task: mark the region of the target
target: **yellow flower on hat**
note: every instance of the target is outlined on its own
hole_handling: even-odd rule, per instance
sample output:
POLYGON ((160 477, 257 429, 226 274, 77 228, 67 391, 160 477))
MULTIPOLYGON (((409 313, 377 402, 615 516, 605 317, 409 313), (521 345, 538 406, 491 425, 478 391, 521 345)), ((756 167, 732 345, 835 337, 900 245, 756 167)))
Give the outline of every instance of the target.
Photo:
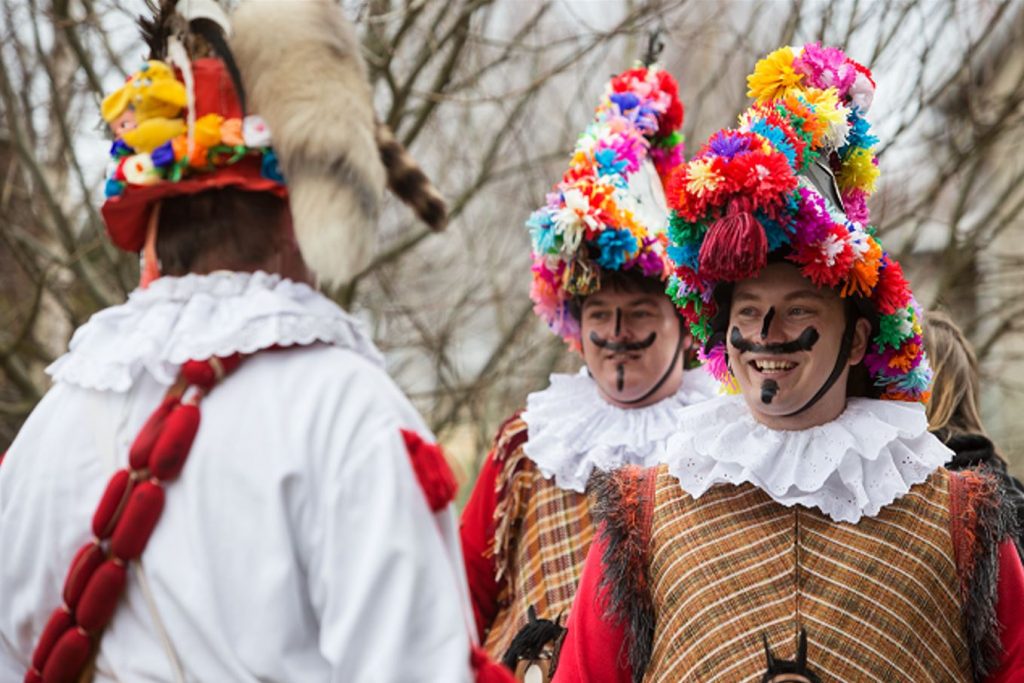
POLYGON ((197 146, 209 148, 219 144, 222 138, 221 131, 221 124, 223 121, 223 117, 215 113, 211 113, 203 116, 196 120, 194 131, 194 139, 197 146))
POLYGON ((817 117, 827 123, 827 131, 824 137, 825 144, 833 149, 838 149, 844 145, 849 131, 849 125, 847 121, 850 110, 839 102, 837 89, 833 87, 825 90, 814 88, 808 88, 803 94, 804 98, 811 107, 817 117))
POLYGON ((879 169, 873 164, 873 156, 870 150, 865 148, 856 148, 845 158, 836 179, 840 190, 844 192, 853 189, 860 189, 869 194, 874 192, 876 180, 879 176, 879 169))
POLYGON ((691 163, 687 171, 687 177, 686 190, 701 198, 715 191, 723 180, 721 174, 714 168, 712 159, 704 159, 691 163))
POLYGON ((786 95, 788 91, 798 86, 804 75, 795 72, 793 67, 794 57, 793 49, 789 46, 784 46, 771 53, 763 59, 757 62, 754 72, 747 77, 748 89, 747 96, 754 98, 759 102, 771 101, 786 95))

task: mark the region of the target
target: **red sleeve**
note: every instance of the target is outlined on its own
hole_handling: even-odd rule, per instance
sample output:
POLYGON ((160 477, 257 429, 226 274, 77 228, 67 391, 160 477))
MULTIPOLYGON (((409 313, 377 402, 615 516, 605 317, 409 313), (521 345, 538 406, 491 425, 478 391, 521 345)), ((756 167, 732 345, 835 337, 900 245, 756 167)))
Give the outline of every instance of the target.
POLYGON ((495 577, 496 566, 490 550, 493 546, 495 533, 495 522, 494 518, 497 501, 496 484, 502 465, 495 461, 493 451, 485 458, 472 493, 462 513, 460 524, 460 534, 469 589, 480 640, 483 641, 486 629, 490 627, 498 611, 498 598, 501 588, 495 577))
POLYGON ((1001 544, 999 552, 999 574, 998 581, 997 616, 1001 629, 1001 640, 1003 651, 999 669, 986 678, 986 683, 1010 683, 1021 680, 1024 675, 1024 567, 1013 541, 1008 539, 1001 544))
POLYGON ((624 625, 615 623, 604 616, 610 600, 606 589, 599 588, 606 569, 603 560, 607 545, 602 528, 596 535, 587 556, 567 625, 567 632, 561 651, 553 683, 632 683, 632 673, 623 655, 626 636, 624 625))

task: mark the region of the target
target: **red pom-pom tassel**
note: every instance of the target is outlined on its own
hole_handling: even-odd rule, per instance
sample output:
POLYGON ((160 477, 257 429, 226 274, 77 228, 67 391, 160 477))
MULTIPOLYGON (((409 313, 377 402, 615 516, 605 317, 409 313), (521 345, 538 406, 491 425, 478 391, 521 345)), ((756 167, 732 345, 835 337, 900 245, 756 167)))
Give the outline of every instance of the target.
POLYGON ((204 391, 208 391, 221 380, 236 369, 241 362, 242 354, 236 353, 223 357, 214 357, 203 361, 190 360, 183 364, 181 371, 184 378, 190 385, 202 388, 204 391))
POLYGON ((457 481, 440 447, 436 444, 425 442, 417 433, 407 430, 401 430, 409 456, 419 483, 426 496, 430 508, 435 512, 442 510, 452 502, 458 489, 457 481))
POLYGON ((103 550, 98 544, 90 542, 78 550, 67 575, 63 591, 63 598, 66 605, 69 609, 74 610, 87 584, 97 569, 105 561, 105 554, 103 550))
POLYGON ((471 666, 474 673, 474 678, 476 683, 517 683, 514 675, 505 667, 490 660, 487 654, 481 647, 474 645, 471 651, 471 666))
POLYGON ((218 379, 216 372, 210 361, 205 360, 201 361, 189 360, 182 365, 181 372, 184 378, 190 385, 200 387, 208 391, 217 383, 218 379))
POLYGON ((125 561, 137 559, 143 551, 162 512, 165 494, 162 488, 157 484, 147 481, 136 486, 130 497, 123 514, 111 538, 111 550, 115 557, 125 561))
POLYGON ((88 662, 92 648, 92 643, 90 637, 80 629, 74 628, 63 634, 56 644, 42 671, 42 680, 46 683, 77 683, 78 679, 88 662))
POLYGON ((734 282, 756 276, 767 264, 767 237, 763 227, 753 215, 747 202, 735 198, 729 205, 726 216, 720 218, 710 226, 701 247, 699 257, 699 274, 704 279, 734 282))
POLYGON ((115 473, 111 478, 94 514, 92 527, 94 535, 101 540, 110 536, 133 488, 133 482, 130 471, 125 468, 115 473))
POLYGON ((167 396, 150 416, 140 431, 129 451, 129 465, 134 470, 141 470, 148 466, 150 456, 154 446, 163 428, 164 422, 173 409, 181 402, 178 396, 167 396))
POLYGON ((88 633, 96 635, 106 627, 112 617, 127 581, 126 567, 116 560, 107 560, 97 570, 83 592, 76 614, 78 624, 88 633))
POLYGON ((52 613, 38 641, 32 656, 32 668, 38 672, 42 671, 55 645, 65 632, 74 627, 75 622, 72 614, 61 606, 52 613))
POLYGON ((198 406, 191 404, 184 404, 177 407, 165 421, 163 430, 156 442, 149 460, 149 468, 152 475, 163 481, 174 479, 179 475, 191 448, 200 424, 200 412, 198 406))

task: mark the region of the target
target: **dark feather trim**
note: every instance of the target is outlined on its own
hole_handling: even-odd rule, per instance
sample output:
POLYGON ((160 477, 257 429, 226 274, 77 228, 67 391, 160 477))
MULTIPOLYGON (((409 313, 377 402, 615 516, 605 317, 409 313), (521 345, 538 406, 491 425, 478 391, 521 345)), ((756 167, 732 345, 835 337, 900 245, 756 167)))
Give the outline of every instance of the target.
POLYGON ((538 619, 534 607, 530 606, 528 613, 528 623, 516 634, 502 660, 503 665, 514 672, 519 661, 543 659, 546 645, 551 644, 551 656, 552 662, 549 671, 553 671, 557 660, 554 654, 560 646, 566 630, 561 624, 560 620, 538 619))
POLYGON ((143 40, 150 50, 149 59, 162 60, 166 58, 168 39, 172 31, 173 18, 176 13, 177 0, 146 0, 148 15, 144 14, 137 17, 137 24, 141 32, 143 40))
POLYGON ((631 669, 633 680, 638 683, 643 679, 650 659, 653 643, 655 616, 649 581, 648 552, 656 470, 628 466, 612 474, 594 474, 590 483, 595 522, 600 523, 607 546, 603 559, 605 570, 601 585, 602 589, 607 589, 610 599, 605 615, 626 626, 625 652, 619 654, 620 660, 625 657, 631 669))
POLYGON ((998 666, 1002 649, 996 607, 998 593, 999 547, 1004 540, 1016 538, 1016 512, 1005 496, 1000 479, 986 470, 967 470, 950 473, 950 497, 951 529, 960 582, 963 621, 975 680, 981 681, 998 666))
POLYGON ((189 26, 191 31, 200 36, 207 42, 213 51, 223 62, 232 80, 243 115, 247 113, 246 104, 246 95, 241 74, 223 32, 223 28, 216 22, 209 19, 200 18, 191 20, 189 26))

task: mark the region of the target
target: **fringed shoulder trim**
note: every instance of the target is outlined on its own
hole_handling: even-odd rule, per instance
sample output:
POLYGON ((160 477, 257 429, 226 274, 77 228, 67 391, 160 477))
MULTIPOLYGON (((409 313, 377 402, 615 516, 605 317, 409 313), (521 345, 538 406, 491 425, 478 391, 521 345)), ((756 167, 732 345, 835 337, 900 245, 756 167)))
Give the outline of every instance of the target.
POLYGON ((975 680, 982 680, 999 665, 1001 646, 996 607, 998 593, 999 549, 1001 542, 1016 535, 1016 513, 1004 495, 999 478, 989 472, 977 468, 949 473, 951 531, 960 585, 963 620, 975 680))
POLYGON ((592 480, 593 512, 607 545, 603 559, 604 573, 600 587, 607 590, 610 600, 605 614, 624 626, 627 634, 620 660, 625 657, 636 683, 643 679, 652 651, 655 617, 649 580, 648 557, 657 470, 635 466, 623 468, 612 474, 596 474, 592 480))
POLYGON ((518 412, 501 425, 495 438, 492 451, 494 461, 501 467, 495 483, 497 497, 494 515, 495 531, 491 552, 495 560, 496 578, 499 582, 508 574, 509 564, 514 554, 514 544, 521 521, 525 513, 526 500, 533 481, 534 464, 525 454, 523 447, 527 440, 527 426, 518 412))

